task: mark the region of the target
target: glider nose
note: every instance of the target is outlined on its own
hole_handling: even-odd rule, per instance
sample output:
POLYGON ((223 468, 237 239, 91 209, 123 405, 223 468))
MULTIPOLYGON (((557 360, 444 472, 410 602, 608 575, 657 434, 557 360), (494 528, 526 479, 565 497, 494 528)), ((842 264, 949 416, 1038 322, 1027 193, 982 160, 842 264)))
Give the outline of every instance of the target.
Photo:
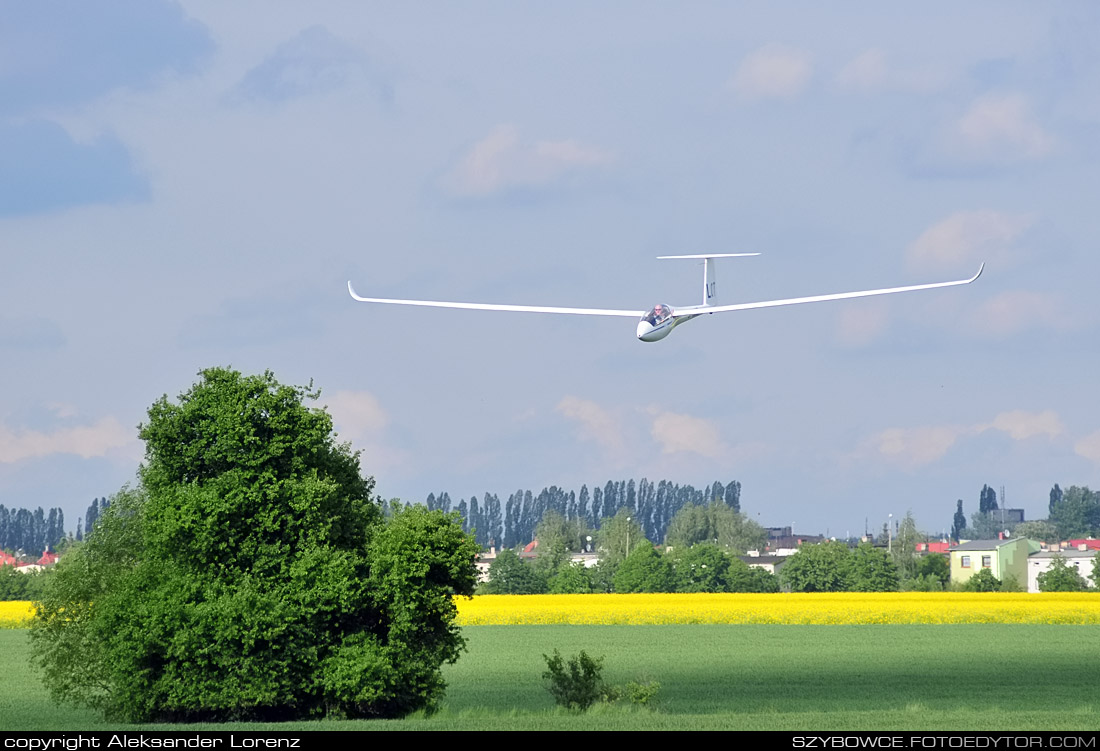
POLYGON ((638 323, 637 330, 637 338, 643 341, 647 341, 646 337, 651 334, 654 328, 651 324, 644 320, 643 320, 638 323))

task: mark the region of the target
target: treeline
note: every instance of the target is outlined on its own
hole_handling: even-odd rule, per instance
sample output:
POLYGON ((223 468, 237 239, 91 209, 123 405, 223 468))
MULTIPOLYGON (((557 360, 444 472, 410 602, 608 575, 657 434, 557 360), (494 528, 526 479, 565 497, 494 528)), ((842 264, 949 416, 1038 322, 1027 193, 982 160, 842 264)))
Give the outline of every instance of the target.
POLYGON ((9 509, 0 503, 0 548, 11 552, 22 551, 28 555, 40 555, 49 546, 52 550, 65 538, 64 517, 61 508, 52 508, 47 512, 41 506, 33 511, 23 508, 9 509))
POLYGON ((0 549, 14 553, 21 550, 27 556, 40 556, 47 548, 56 551, 64 540, 82 541, 86 531, 93 529, 99 517, 109 505, 109 499, 104 498, 93 498, 82 520, 78 517, 75 538, 65 530, 65 517, 61 508, 52 508, 47 511, 40 507, 32 511, 25 508, 8 508, 0 503, 0 549))
POLYGON ((647 539, 664 540, 669 524, 679 511, 688 505, 722 504, 739 512, 741 485, 736 481, 722 483, 717 481, 701 489, 664 480, 654 483, 643 477, 641 480, 611 481, 590 490, 583 484, 578 493, 551 485, 537 494, 529 490, 517 490, 502 503, 497 495, 485 492, 480 502, 476 495, 454 503, 448 493, 429 494, 425 502, 430 510, 457 511, 462 518, 464 531, 474 533, 477 541, 482 547, 508 548, 526 544, 534 539, 536 527, 547 512, 555 512, 566 520, 594 530, 599 529, 603 520, 614 516, 624 509, 630 512, 647 539))

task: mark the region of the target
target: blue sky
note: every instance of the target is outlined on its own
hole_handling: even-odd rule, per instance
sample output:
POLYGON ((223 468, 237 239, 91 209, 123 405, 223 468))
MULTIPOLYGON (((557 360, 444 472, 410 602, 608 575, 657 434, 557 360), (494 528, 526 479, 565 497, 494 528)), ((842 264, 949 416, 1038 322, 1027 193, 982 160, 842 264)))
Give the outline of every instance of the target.
POLYGON ((927 532, 949 527, 957 498, 973 513, 983 484, 1006 488, 1008 504, 1042 519, 1051 485, 1100 484, 1100 409, 1095 396, 1100 169, 1100 9, 1089 3, 927 3, 908 13, 874 4, 588 3, 173 3, 133 0, 102 3, 6 3, 0 44, 0 349, 6 398, 0 405, 0 504, 64 508, 70 527, 94 496, 108 495, 132 478, 143 454, 135 429, 154 399, 184 391, 203 367, 226 365, 320 386, 342 437, 353 441, 383 495, 415 501, 445 489, 454 497, 644 477, 696 484, 741 480, 743 509, 763 523, 840 536, 912 511, 927 532), (975 285, 909 295, 707 317, 652 345, 636 341, 633 321, 369 306, 347 297, 347 279, 367 295, 625 309, 697 303, 700 271, 691 262, 657 261, 656 255, 761 252, 718 267, 722 303, 964 278, 988 263, 975 285))

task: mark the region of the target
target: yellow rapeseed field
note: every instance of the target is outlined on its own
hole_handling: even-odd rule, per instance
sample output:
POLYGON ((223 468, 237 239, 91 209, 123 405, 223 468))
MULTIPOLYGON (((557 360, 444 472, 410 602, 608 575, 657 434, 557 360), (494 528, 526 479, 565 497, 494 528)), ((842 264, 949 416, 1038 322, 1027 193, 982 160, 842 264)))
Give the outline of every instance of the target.
POLYGON ((457 598, 459 625, 589 624, 933 624, 1002 623, 1047 624, 1100 624, 1100 594, 1094 593, 909 593, 659 594, 523 595, 478 595, 471 600, 457 598))
MULTIPOLYGON (((790 594, 682 594, 478 595, 471 600, 456 597, 459 625, 592 624, 924 624, 1009 623, 1038 624, 1100 624, 1100 593, 826 593, 790 594)), ((34 611, 30 602, 0 602, 0 628, 26 627, 34 611)))
POLYGON ((19 628, 26 627, 34 613, 32 603, 27 601, 0 601, 0 628, 19 628))

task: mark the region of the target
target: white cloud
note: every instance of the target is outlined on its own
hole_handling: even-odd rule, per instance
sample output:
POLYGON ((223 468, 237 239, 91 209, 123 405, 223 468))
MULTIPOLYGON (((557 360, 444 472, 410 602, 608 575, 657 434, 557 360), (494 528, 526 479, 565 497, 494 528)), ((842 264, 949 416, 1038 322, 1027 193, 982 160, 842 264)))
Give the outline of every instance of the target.
POLYGON ((984 96, 975 101, 955 125, 955 135, 958 140, 957 146, 962 150, 961 156, 979 160, 1016 161, 1039 158, 1049 154, 1055 141, 1033 118, 1026 97, 1017 93, 984 96))
POLYGON ((911 469, 929 464, 941 458, 968 429, 957 426, 928 426, 913 428, 890 428, 881 432, 872 438, 870 442, 872 449, 887 459, 911 469))
POLYGON ((978 435, 989 430, 997 430, 1018 441, 1023 441, 1038 436, 1044 436, 1049 440, 1059 437, 1066 429, 1055 411, 1032 412, 1021 410, 1012 410, 997 414, 991 422, 968 425, 944 425, 909 428, 893 427, 880 432, 864 443, 864 448, 908 469, 915 469, 932 463, 940 459, 963 437, 978 435))
POLYGON ((324 402, 333 418, 334 426, 341 438, 352 440, 377 439, 388 423, 388 417, 376 398, 367 391, 344 391, 335 391, 331 396, 323 396, 320 401, 324 402))
POLYGON ((743 97, 750 99, 761 99, 770 98, 787 99, 795 97, 804 90, 812 74, 812 65, 808 54, 803 51, 778 45, 768 45, 749 54, 740 64, 729 83, 729 87, 743 97))
POLYGON ((625 446, 623 430, 619 420, 610 412, 596 403, 573 396, 565 396, 556 407, 556 411, 569 419, 578 423, 578 432, 582 440, 594 441, 615 457, 621 457, 624 453, 625 446))
POLYGON ((16 432, 0 424, 0 463, 15 463, 31 459, 60 454, 71 454, 87 459, 122 453, 129 459, 136 453, 140 455, 140 444, 137 440, 135 429, 125 428, 113 417, 105 417, 90 425, 59 428, 51 432, 28 430, 16 432))
POLYGON ((1066 308, 1060 297, 1051 294, 1028 291, 1005 291, 984 302, 968 321, 967 325, 974 333, 1004 337, 1023 331, 1035 329, 1054 329, 1061 330, 1072 328, 1076 322, 1073 316, 1066 308))
POLYGON ((929 70, 918 71, 897 69, 888 64, 885 52, 877 47, 865 51, 845 65, 835 77, 835 82, 842 90, 862 92, 893 91, 930 91, 940 86, 942 77, 929 70))
POLYGON ((990 424, 983 426, 976 426, 976 431, 981 432, 987 429, 995 429, 1006 433, 1015 440, 1024 440, 1039 435, 1043 435, 1053 439, 1064 432, 1064 426, 1057 414, 1051 410, 1046 410, 1038 413, 1021 410, 1013 410, 1006 412, 999 413, 990 424))
POLYGON ((395 469, 407 463, 409 458, 406 452, 392 445, 384 439, 383 432, 389 423, 389 417, 377 399, 368 391, 341 390, 322 396, 321 401, 332 416, 335 430, 341 440, 351 441, 354 447, 362 452, 362 464, 367 472, 377 474, 385 470, 395 469))
POLYGON ((729 447, 722 441, 717 427, 709 420, 688 415, 650 409, 653 419, 650 436, 661 446, 662 453, 690 452, 709 458, 717 458, 729 453, 729 447))
POLYGON ((960 263, 973 264, 983 261, 989 262, 1009 260, 1015 250, 1013 244, 1022 233, 1034 224, 1036 218, 1030 214, 1013 214, 986 209, 956 212, 925 230, 907 250, 908 262, 915 268, 933 270, 958 270, 960 263))
POLYGON ((468 197, 480 197, 508 189, 541 187, 560 179, 570 172, 602 166, 612 161, 612 155, 607 151, 572 140, 523 142, 515 125, 498 125, 487 137, 475 144, 451 171, 441 181, 444 188, 456 195, 468 197))
POLYGON ((1082 438, 1073 446, 1076 454, 1096 463, 1100 464, 1100 431, 1097 431, 1082 438))

